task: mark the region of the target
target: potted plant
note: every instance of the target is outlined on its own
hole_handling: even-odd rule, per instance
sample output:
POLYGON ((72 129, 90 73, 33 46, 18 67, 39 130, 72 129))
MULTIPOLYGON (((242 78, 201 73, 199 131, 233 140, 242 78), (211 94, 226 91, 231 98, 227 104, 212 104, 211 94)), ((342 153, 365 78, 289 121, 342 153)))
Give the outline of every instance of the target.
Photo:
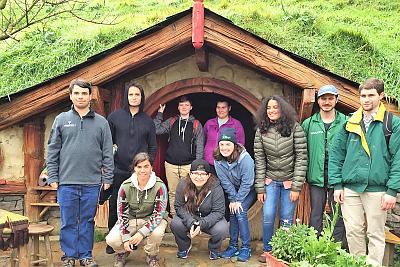
POLYGON ((267 257, 268 262, 271 266, 284 267, 282 266, 301 267, 323 267, 327 266, 346 267, 366 267, 371 265, 366 264, 365 257, 356 257, 343 250, 339 242, 334 242, 332 235, 335 224, 339 215, 339 203, 335 208, 334 215, 332 219, 325 214, 325 225, 319 238, 315 229, 299 223, 294 224, 289 227, 280 227, 275 233, 271 241, 273 249, 272 254, 267 257))

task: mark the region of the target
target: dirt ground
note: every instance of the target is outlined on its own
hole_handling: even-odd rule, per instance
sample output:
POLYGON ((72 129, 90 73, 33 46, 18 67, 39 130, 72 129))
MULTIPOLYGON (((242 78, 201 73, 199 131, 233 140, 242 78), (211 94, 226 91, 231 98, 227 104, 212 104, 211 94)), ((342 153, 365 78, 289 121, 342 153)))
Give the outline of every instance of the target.
MULTIPOLYGON (((220 259, 212 261, 208 259, 207 237, 196 237, 193 241, 193 247, 187 259, 177 259, 176 254, 177 249, 172 233, 166 233, 161 247, 160 248, 160 265, 166 267, 175 267, 179 266, 186 267, 238 267, 244 266, 249 267, 267 266, 267 264, 262 264, 257 261, 258 256, 261 252, 262 244, 260 241, 252 241, 252 248, 253 254, 250 260, 244 263, 236 261, 236 257, 230 260, 224 259, 220 259)), ((112 267, 114 260, 114 256, 105 253, 106 242, 98 242, 100 243, 95 243, 93 253, 95 259, 99 266, 112 267)), ((139 247, 137 251, 134 252, 128 257, 126 266, 144 267, 147 266, 145 259, 145 254, 142 247, 139 247)), ((52 253, 54 261, 56 267, 61 266, 60 259, 62 255, 58 240, 52 240, 52 253)), ((10 251, 0 252, 0 266, 3 267, 10 266, 9 259, 10 251)), ((221 247, 226 248, 228 244, 226 240, 221 247)), ((44 252, 44 246, 42 246, 40 250, 44 252)), ((37 266, 46 266, 45 264, 37 266)))

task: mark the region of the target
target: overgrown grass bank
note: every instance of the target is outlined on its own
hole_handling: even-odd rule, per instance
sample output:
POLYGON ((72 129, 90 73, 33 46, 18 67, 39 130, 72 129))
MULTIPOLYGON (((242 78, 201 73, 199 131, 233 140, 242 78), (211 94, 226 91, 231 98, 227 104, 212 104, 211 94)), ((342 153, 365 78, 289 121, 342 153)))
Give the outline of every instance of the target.
MULTIPOLYGON (((315 63, 349 79, 360 82, 369 77, 378 77, 385 80, 388 94, 400 100, 400 16, 400 2, 389 0, 333 0, 329 1, 319 0, 252 0, 204 0, 205 6, 215 12, 231 20, 237 25, 258 35, 274 44, 308 59, 315 63)), ((106 16, 118 15, 119 24, 111 26, 90 24, 72 19, 58 19, 43 25, 38 25, 22 35, 17 36, 19 41, 10 40, 0 44, 0 96, 26 88, 62 73, 67 69, 108 48, 132 36, 137 32, 153 25, 176 13, 189 8, 192 4, 191 0, 149 0, 131 1, 115 0, 111 1, 95 0, 87 7, 87 11, 106 16)))

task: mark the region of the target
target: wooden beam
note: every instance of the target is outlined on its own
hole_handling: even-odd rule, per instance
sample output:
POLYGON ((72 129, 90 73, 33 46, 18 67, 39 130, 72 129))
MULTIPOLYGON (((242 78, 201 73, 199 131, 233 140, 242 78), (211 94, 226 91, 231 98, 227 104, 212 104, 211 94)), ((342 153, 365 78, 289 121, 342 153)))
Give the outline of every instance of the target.
POLYGON ((24 194, 26 193, 26 189, 25 182, 9 181, 8 181, 4 179, 0 179, 0 194, 24 194))
MULTIPOLYGON (((253 36, 249 33, 245 33, 242 29, 215 16, 205 16, 205 40, 210 47, 240 61, 246 65, 258 69, 263 72, 303 89, 312 89, 316 90, 322 86, 327 84, 331 84, 338 88, 340 96, 339 101, 342 105, 354 111, 359 108, 359 100, 358 89, 351 83, 339 78, 335 75, 314 67, 310 64, 306 65, 290 56, 266 44, 261 40, 253 36)), ((385 102, 387 109, 397 115, 399 115, 396 105, 385 102)))
POLYGON ((199 71, 203 72, 207 72, 208 71, 209 61, 208 52, 204 46, 199 49, 195 49, 195 57, 196 63, 198 67, 199 71))
POLYGON ((91 106, 95 112, 103 116, 107 116, 106 115, 104 104, 104 101, 101 92, 102 92, 98 86, 93 86, 92 89, 92 97, 91 106))
POLYGON ((130 43, 118 50, 88 65, 64 75, 48 84, 45 85, 12 100, 8 103, 5 103, 0 106, 0 130, 8 127, 14 124, 34 115, 39 114, 55 103, 68 99, 68 85, 72 79, 79 78, 87 80, 96 85, 104 84, 115 78, 143 65, 157 58, 176 50, 184 44, 191 42, 191 14, 179 19, 173 23, 135 41, 130 43))
POLYGON ((38 185, 38 178, 42 169, 44 161, 44 122, 43 118, 36 118, 24 124, 23 135, 24 168, 25 181, 26 185, 27 192, 25 196, 25 212, 26 216, 30 218, 31 221, 39 221, 39 209, 31 206, 31 203, 39 202, 40 197, 37 191, 32 189, 38 185))
POLYGON ((315 102, 315 90, 313 89, 304 89, 303 92, 302 96, 302 100, 300 108, 299 117, 299 121, 301 122, 312 115, 312 112, 313 106, 315 102))

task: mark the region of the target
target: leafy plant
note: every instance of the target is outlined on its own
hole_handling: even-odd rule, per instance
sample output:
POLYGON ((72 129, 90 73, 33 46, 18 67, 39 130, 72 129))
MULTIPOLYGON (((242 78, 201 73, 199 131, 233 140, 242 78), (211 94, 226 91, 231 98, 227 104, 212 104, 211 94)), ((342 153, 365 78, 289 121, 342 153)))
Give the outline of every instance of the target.
POLYGON ((333 230, 339 216, 339 204, 336 204, 332 219, 326 214, 324 214, 326 222, 320 237, 317 236, 317 232, 314 229, 302 224, 295 224, 287 228, 283 227, 277 230, 271 241, 273 248, 272 255, 282 260, 290 263, 290 266, 297 267, 323 267, 327 266, 346 267, 360 267, 371 266, 366 264, 365 257, 356 257, 343 250, 340 243, 333 240, 333 230))

